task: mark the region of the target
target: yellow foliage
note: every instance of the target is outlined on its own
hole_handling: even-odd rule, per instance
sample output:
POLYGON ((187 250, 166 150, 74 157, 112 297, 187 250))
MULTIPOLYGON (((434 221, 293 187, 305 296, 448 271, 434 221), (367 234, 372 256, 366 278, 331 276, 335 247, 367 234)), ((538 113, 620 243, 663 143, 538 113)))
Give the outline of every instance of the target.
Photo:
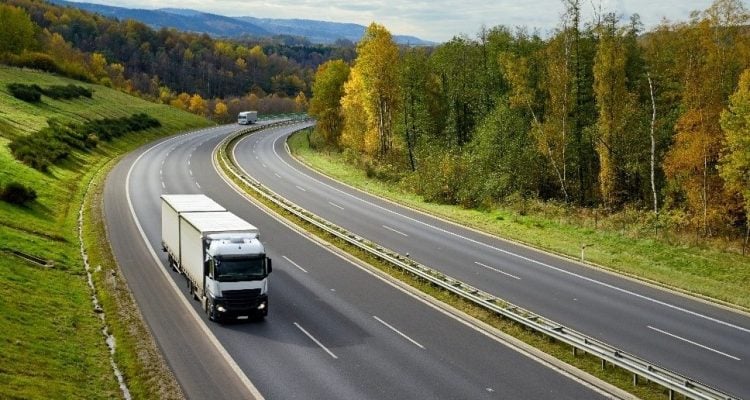
POLYGON ((220 119, 227 117, 228 113, 228 109, 227 105, 223 102, 221 101, 217 101, 214 108, 213 114, 215 118, 220 119))
POLYGON ((190 98, 189 107, 189 111, 199 115, 205 116, 207 112, 207 105, 203 99, 200 95, 196 93, 190 98))

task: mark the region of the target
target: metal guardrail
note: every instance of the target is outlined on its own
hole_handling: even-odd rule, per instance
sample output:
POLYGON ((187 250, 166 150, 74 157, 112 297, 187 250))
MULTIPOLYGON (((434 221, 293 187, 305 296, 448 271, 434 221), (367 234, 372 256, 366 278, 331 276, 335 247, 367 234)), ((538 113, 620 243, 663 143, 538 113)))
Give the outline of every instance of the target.
POLYGON ((394 252, 327 221, 283 198, 254 179, 243 174, 227 151, 228 144, 241 136, 271 126, 278 126, 289 122, 256 127, 238 132, 224 139, 220 145, 217 155, 234 175, 262 196, 292 214, 378 258, 387 262, 475 304, 556 340, 572 346, 574 355, 578 349, 593 355, 601 359, 603 368, 608 363, 621 368, 633 374, 633 383, 637 385, 639 376, 668 389, 671 400, 676 392, 693 399, 712 400, 740 400, 738 398, 669 370, 650 363, 638 357, 617 349, 605 343, 568 328, 554 321, 535 314, 521 307, 517 306, 394 252))

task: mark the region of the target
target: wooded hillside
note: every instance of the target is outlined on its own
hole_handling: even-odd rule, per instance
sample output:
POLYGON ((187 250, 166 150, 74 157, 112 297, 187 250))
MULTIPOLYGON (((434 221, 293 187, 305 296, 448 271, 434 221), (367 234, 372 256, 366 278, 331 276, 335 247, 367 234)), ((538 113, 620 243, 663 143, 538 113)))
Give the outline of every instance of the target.
POLYGON ((314 71, 323 62, 331 58, 353 59, 354 47, 312 45, 305 43, 286 45, 272 39, 235 41, 216 39, 208 36, 169 29, 156 30, 133 20, 119 21, 70 7, 63 7, 36 0, 9 0, 3 6, 3 31, 9 34, 11 26, 24 28, 23 40, 10 40, 1 45, 2 61, 8 64, 43 69, 83 80, 104 84, 219 120, 232 119, 240 109, 256 109, 262 113, 292 112, 305 110, 314 71))
POLYGON ((750 40, 747 27, 748 13, 739 0, 717 0, 706 10, 694 12, 689 22, 664 23, 646 33, 637 14, 625 22, 613 14, 600 14, 592 21, 582 21, 580 0, 563 0, 564 13, 554 34, 545 38, 524 28, 496 27, 482 30, 473 38, 461 35, 434 49, 398 48, 385 28, 373 23, 357 49, 357 57, 349 72, 338 60, 320 66, 312 90, 311 112, 318 117, 316 144, 341 149, 372 176, 395 181, 433 201, 486 209, 500 203, 538 199, 581 211, 594 210, 606 215, 629 210, 641 210, 640 222, 658 229, 696 233, 700 237, 747 237, 750 177, 746 75, 738 89, 741 73, 750 66, 750 40))

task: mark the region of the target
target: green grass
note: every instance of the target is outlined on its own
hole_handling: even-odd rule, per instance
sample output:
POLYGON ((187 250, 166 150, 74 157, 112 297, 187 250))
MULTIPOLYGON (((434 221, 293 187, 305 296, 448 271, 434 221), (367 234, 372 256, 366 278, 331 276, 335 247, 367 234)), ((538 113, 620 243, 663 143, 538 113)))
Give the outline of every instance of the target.
POLYGON ((552 218, 530 212, 524 215, 509 209, 496 208, 490 211, 469 210, 460 207, 425 202, 422 198, 394 184, 367 178, 364 172, 346 163, 341 154, 334 152, 318 152, 310 149, 306 134, 296 134, 290 138, 289 145, 292 152, 297 158, 313 168, 335 179, 360 189, 413 208, 501 237, 527 244, 534 247, 574 258, 580 258, 582 244, 593 245, 585 250, 586 261, 617 272, 649 281, 677 290, 708 298, 746 310, 750 309, 750 257, 706 246, 673 245, 665 241, 651 238, 637 238, 621 233, 621 229, 582 226, 567 218, 552 218))
POLYGON ((36 190, 38 199, 25 208, 0 201, 0 249, 18 250, 53 261, 55 268, 44 268, 27 263, 4 252, 0 254, 0 330, 0 398, 83 398, 88 399, 121 397, 110 364, 108 351, 101 332, 102 324, 93 310, 79 249, 77 219, 80 206, 86 199, 84 239, 93 267, 100 270, 95 275, 98 293, 108 317, 107 322, 117 341, 117 361, 135 398, 179 397, 179 390, 160 359, 157 351, 118 273, 105 238, 101 215, 101 185, 112 159, 149 141, 183 130, 210 125, 205 119, 169 107, 148 102, 102 86, 90 85, 44 73, 0 66, 0 184, 17 181, 36 190), (83 122, 90 119, 125 117, 143 111, 160 120, 162 128, 129 134, 110 143, 101 142, 98 148, 88 153, 75 153, 60 165, 52 166, 46 174, 17 163, 6 146, 12 138, 33 133, 46 126, 48 117, 67 122, 83 122), (41 104, 29 104, 13 98, 7 91, 6 84, 16 82, 43 86, 75 84, 93 88, 93 99, 55 100, 43 96, 41 104), (120 285, 107 285, 107 274, 120 285), (87 186, 93 181, 92 194, 86 198, 87 186))

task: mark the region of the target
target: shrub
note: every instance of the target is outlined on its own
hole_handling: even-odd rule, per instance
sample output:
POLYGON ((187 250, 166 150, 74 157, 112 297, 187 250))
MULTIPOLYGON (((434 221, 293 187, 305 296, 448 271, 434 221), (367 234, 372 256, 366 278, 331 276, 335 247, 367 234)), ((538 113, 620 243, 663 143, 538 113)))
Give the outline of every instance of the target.
POLYGON ((18 83, 11 83, 7 85, 7 87, 10 93, 15 97, 21 100, 28 102, 36 103, 41 101, 42 90, 39 86, 35 84, 31 85, 22 84, 18 83))
POLYGON ((54 99, 73 99, 81 97, 92 98, 92 92, 90 89, 80 86, 70 84, 65 86, 61 85, 57 85, 51 86, 45 89, 42 89, 42 93, 47 96, 54 99))
POLYGON ((48 120, 49 126, 33 134, 16 138, 8 146, 16 159, 40 171, 47 171, 48 167, 66 158, 73 149, 86 150, 96 147, 100 140, 107 141, 131 132, 162 126, 158 120, 144 113, 140 113, 127 117, 112 119, 111 118, 90 121, 82 125, 70 124, 65 125, 55 120, 48 120))
POLYGON ((37 195, 33 189, 25 186, 17 182, 9 182, 0 192, 0 197, 2 200, 12 204, 23 205, 36 199, 37 195))
POLYGON ((58 65, 50 55, 44 53, 32 52, 25 52, 19 56, 13 55, 4 59, 5 63, 17 67, 24 68, 28 68, 40 70, 47 72, 60 73, 61 71, 58 65))

